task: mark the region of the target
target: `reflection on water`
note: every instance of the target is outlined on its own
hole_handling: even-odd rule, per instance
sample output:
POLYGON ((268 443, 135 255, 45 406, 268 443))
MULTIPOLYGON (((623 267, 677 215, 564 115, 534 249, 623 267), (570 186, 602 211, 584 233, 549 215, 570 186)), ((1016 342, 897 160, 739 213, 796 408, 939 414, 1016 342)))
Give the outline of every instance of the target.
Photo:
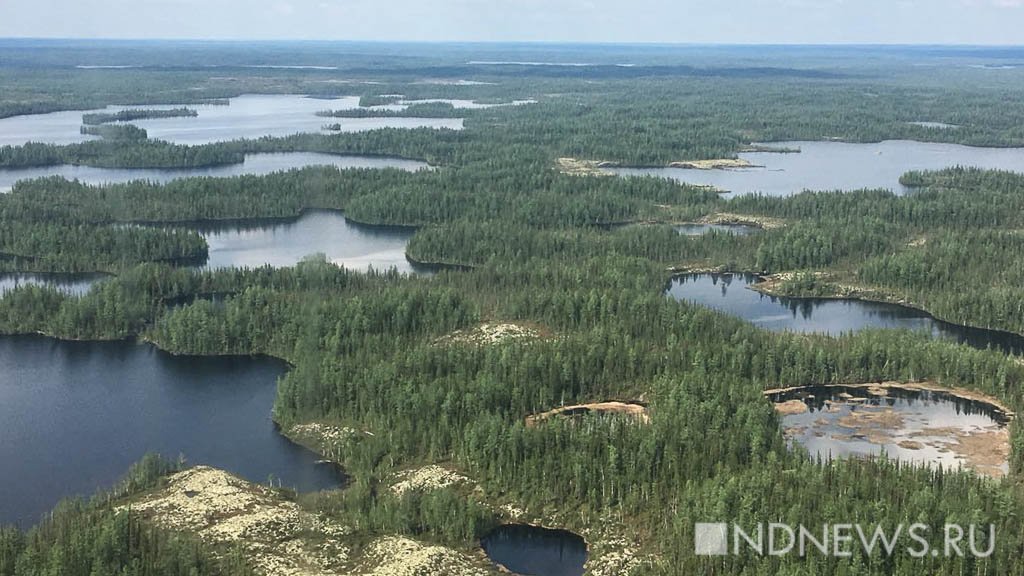
POLYGON ((812 454, 825 460, 838 457, 886 455, 903 461, 947 468, 970 467, 980 472, 998 476, 1008 473, 1008 436, 1006 430, 1007 416, 985 403, 959 398, 945 393, 923 390, 904 390, 899 388, 830 386, 804 388, 769 396, 772 402, 790 402, 782 421, 788 438, 802 445, 812 454))
POLYGON ((581 576, 584 572, 584 567, 587 557, 587 547, 585 541, 579 536, 568 531, 547 529, 533 526, 512 524, 501 526, 486 536, 482 541, 482 546, 491 560, 516 574, 535 576, 581 576))
POLYGON ((948 339, 982 349, 990 347, 1016 354, 1024 354, 1024 337, 1003 332, 959 326, 934 319, 923 312, 900 305, 840 299, 784 298, 765 295, 747 288, 757 280, 752 275, 736 274, 697 274, 677 277, 672 280, 668 293, 672 298, 692 302, 734 315, 768 330, 838 335, 870 328, 907 329, 927 332, 938 338, 948 339))
POLYGON ((22 286, 40 286, 51 287, 63 293, 75 296, 79 296, 86 293, 98 282, 102 280, 107 276, 100 274, 53 274, 31 273, 9 273, 0 275, 0 296, 9 291, 22 286))
POLYGON ((371 267, 376 270, 395 268, 400 272, 416 271, 405 257, 405 248, 415 231, 407 228, 368 226, 349 222, 341 212, 322 210, 306 211, 299 219, 284 221, 205 223, 186 226, 203 235, 209 246, 209 259, 205 265, 210 268, 271 266, 276 267, 294 266, 306 256, 322 253, 332 262, 350 269, 365 270, 371 267))
POLYGON ((693 184, 708 185, 737 194, 762 193, 773 196, 791 195, 806 190, 852 190, 866 188, 888 189, 900 194, 907 191, 898 181, 909 170, 934 170, 958 166, 967 166, 1024 172, 1024 148, 983 148, 909 141, 886 141, 874 144, 856 144, 836 142, 783 142, 769 144, 774 147, 800 149, 801 153, 770 153, 764 152, 742 153, 738 156, 752 163, 756 168, 718 170, 697 170, 673 168, 613 169, 619 175, 650 175, 670 178, 693 184))
POLYGON ((762 230, 758 227, 738 224, 685 224, 674 227, 682 236, 699 236, 714 232, 726 233, 740 236, 744 236, 756 233, 762 230))

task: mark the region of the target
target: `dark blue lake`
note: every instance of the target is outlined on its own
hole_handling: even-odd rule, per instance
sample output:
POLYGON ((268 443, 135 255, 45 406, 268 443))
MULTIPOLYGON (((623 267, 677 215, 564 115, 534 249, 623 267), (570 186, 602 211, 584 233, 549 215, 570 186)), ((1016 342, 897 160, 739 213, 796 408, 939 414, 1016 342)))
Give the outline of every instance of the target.
POLYGON ((4 462, 4 489, 0 496, 0 524, 14 523, 28 527, 66 496, 90 494, 113 485, 131 465, 148 452, 157 452, 172 458, 182 454, 192 464, 206 464, 231 471, 251 481, 265 483, 270 477, 284 486, 309 491, 339 487, 345 478, 335 466, 319 464, 317 456, 281 437, 270 417, 278 379, 286 370, 283 362, 261 357, 210 358, 172 356, 147 345, 122 342, 63 342, 41 337, 0 337, 0 461, 4 462))

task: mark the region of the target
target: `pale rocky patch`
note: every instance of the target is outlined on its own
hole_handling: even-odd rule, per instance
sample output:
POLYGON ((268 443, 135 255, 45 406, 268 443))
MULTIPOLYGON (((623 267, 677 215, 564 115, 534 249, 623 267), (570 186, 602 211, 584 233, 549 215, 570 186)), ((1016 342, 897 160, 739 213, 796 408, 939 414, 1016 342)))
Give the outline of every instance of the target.
POLYGON ((429 465, 422 468, 408 471, 399 474, 400 479, 390 487, 394 493, 400 496, 411 490, 426 491, 441 489, 471 482, 467 477, 437 465, 429 465))
POLYGON ((588 573, 592 576, 627 576, 648 563, 633 548, 624 548, 618 551, 611 552, 595 557, 587 563, 588 573))
POLYGON ((303 424, 297 424, 287 429, 285 436, 321 454, 330 461, 337 462, 343 461, 346 451, 363 436, 373 436, 372 432, 347 427, 316 423, 307 423, 303 424))
POLYGON ((564 157, 556 159, 556 169, 561 173, 574 176, 613 176, 614 173, 603 168, 607 163, 598 161, 577 159, 573 158, 564 157))
POLYGON ((637 572, 640 568, 653 565, 654 559, 649 555, 640 553, 637 541, 627 535, 628 531, 613 516, 607 515, 596 527, 586 530, 583 535, 588 543, 588 559, 585 565, 586 573, 591 576, 629 576, 637 572))
POLYGON ((300 439, 314 440, 320 443, 339 443, 348 441, 367 433, 352 428, 314 423, 298 424, 291 427, 288 435, 300 439))
POLYGON ((469 556, 442 546, 425 545, 403 537, 384 537, 374 541, 367 546, 365 553, 369 568, 366 576, 433 576, 437 575, 454 576, 485 576, 493 573, 480 566, 478 561, 469 556))
POLYGON ((440 339, 440 343, 492 345, 515 340, 526 340, 539 338, 541 334, 535 329, 515 323, 485 323, 468 330, 458 330, 440 339))
POLYGON ((512 503, 508 503, 500 507, 500 510, 513 520, 520 520, 526 517, 527 513, 525 509, 518 507, 512 503))
POLYGON ((208 544, 230 546, 240 545, 247 561, 258 573, 270 576, 331 576, 344 574, 339 567, 349 560, 350 550, 341 540, 352 532, 347 528, 302 510, 296 504, 283 500, 271 490, 245 481, 220 470, 200 466, 169 476, 167 488, 131 505, 131 509, 167 529, 192 533, 208 544))
POLYGON ((781 219, 764 216, 740 214, 724 212, 720 212, 700 218, 697 223, 704 224, 737 225, 742 225, 758 227, 768 230, 781 228, 785 226, 785 221, 781 219))

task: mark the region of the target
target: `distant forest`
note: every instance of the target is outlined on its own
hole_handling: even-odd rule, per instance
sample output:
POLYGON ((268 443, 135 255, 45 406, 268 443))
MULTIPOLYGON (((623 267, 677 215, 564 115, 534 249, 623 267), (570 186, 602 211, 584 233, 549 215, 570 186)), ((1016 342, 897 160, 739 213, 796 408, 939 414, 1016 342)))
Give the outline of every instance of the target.
MULTIPOLYGON (((396 534, 471 551, 511 506, 550 525, 589 535, 592 548, 629 545, 643 559, 632 575, 781 574, 992 576, 1017 573, 1024 541, 1023 432, 1010 424, 1010 475, 1001 481, 878 458, 819 461, 786 439, 764 389, 813 384, 925 380, 993 395, 1016 411, 1024 410, 1024 363, 999 351, 976 349, 906 331, 872 330, 836 337, 773 332, 664 294, 674 272, 704 270, 789 274, 777 289, 788 296, 832 297, 852 286, 877 299, 905 302, 950 322, 1024 334, 1024 182, 1022 174, 957 167, 903 175, 908 195, 883 190, 807 191, 790 197, 744 196, 728 199, 713 190, 663 179, 562 174, 559 158, 658 167, 675 161, 732 158, 753 143, 829 139, 852 142, 904 139, 999 147, 1024 146, 1024 72, 998 77, 960 63, 975 56, 920 54, 894 49, 876 62, 836 65, 850 48, 800 55, 768 48, 755 64, 729 65, 743 49, 717 49, 688 63, 660 49, 585 54, 609 65, 572 67, 476 64, 458 47, 439 47, 436 54, 380 55, 356 45, 338 70, 252 69, 249 58, 338 64, 337 48, 285 54, 261 46, 180 53, 149 44, 130 55, 116 48, 90 48, 88 62, 117 63, 130 56, 144 68, 117 70, 56 69, 69 49, 16 50, 0 68, 0 117, 112 105, 175 106, 86 116, 83 131, 101 138, 67 146, 35 143, 0 148, 0 169, 72 164, 127 168, 198 167, 240 163, 247 153, 297 151, 390 156, 428 161, 433 170, 307 168, 266 175, 91 186, 57 177, 22 181, 0 197, 0 270, 7 272, 105 272, 114 275, 80 298, 37 286, 21 286, 0 298, 0 333, 91 340, 142 339, 178 355, 272 355, 292 366, 280 382, 272 416, 284 433, 308 422, 369 432, 353 440, 328 438, 311 447, 342 466, 351 479, 346 489, 317 495, 281 494, 302 508, 352 528, 353 543, 396 534), (310 208, 337 209, 357 223, 416 227, 406 253, 414 261, 439 265, 436 275, 346 271, 315 254, 291 268, 203 270, 207 243, 197 232, 129 224, 293 217, 310 208), (466 110, 423 103, 404 111, 325 111, 323 119, 401 115, 465 118, 465 130, 383 129, 357 133, 309 134, 186 146, 154 140, 132 120, 195 114, 191 106, 245 92, 359 96, 366 106, 440 97, 492 102, 534 98, 537 104, 466 110), (874 524, 993 523, 999 536, 992 558, 883 556, 695 557, 693 523, 710 518, 816 525, 866 517, 874 524), (480 489, 397 495, 384 488, 396 473, 429 464, 443 465, 475 479, 480 489), (650 421, 592 415, 526 424, 527 416, 562 406, 613 399, 644 401, 650 421), (722 216, 775 224, 750 235, 682 236, 675 225, 722 216), (532 328, 538 336, 486 345, 451 342, 450 334, 502 321, 532 328), (941 58, 947 65, 924 71, 911 64, 921 58, 941 58), (915 125, 918 120, 956 124, 956 131, 915 125)), ((0 529, 0 576, 247 575, 253 569, 237 551, 163 529, 113 507, 159 486, 179 465, 152 456, 137 465, 111 494, 64 503, 34 529, 0 529)), ((495 47, 493 61, 514 60, 495 47)))

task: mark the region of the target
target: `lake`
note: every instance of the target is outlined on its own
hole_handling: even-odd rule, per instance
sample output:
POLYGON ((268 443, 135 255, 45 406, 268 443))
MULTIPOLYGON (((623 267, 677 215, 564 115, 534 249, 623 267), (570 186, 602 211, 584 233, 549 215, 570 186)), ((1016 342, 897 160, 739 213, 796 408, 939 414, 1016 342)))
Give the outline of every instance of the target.
POLYGON ((9 192, 17 181, 41 177, 58 176, 92 185, 123 183, 135 180, 146 180, 162 183, 181 178, 205 176, 210 177, 227 177, 243 175, 263 175, 311 166, 333 166, 340 169, 355 168, 395 168, 410 171, 428 168, 428 164, 418 161, 395 158, 339 155, 308 152, 288 152, 284 153, 265 153, 247 154, 243 163, 201 168, 163 169, 130 169, 64 165, 34 168, 12 169, 0 169, 0 193, 9 192))
POLYGON ((518 524, 502 525, 483 538, 481 544, 490 559, 513 573, 528 576, 582 576, 587 558, 587 547, 585 541, 579 536, 571 532, 518 524))
MULTIPOLYGON (((414 265, 405 256, 406 246, 416 231, 412 228, 364 225, 349 221, 341 212, 329 210, 307 210, 300 217, 292 219, 258 220, 149 225, 170 228, 183 228, 196 231, 203 236, 209 247, 205 268, 215 269, 233 267, 291 267, 310 255, 321 253, 331 262, 353 270, 365 271, 371 268, 382 272, 394 268, 403 273, 432 274, 437 267, 426 265, 414 265)), ((69 295, 83 295, 106 276, 99 274, 48 274, 0 273, 0 295, 19 286, 30 285, 50 286, 69 295)))
POLYGON ((405 258, 405 249, 415 231, 410 228, 367 226, 348 221, 341 212, 324 210, 311 210, 303 213, 299 218, 287 220, 210 223, 191 224, 183 226, 201 233, 209 245, 209 258, 206 264, 209 268, 274 266, 279 267, 293 266, 309 254, 324 253, 331 262, 353 269, 365 270, 371 267, 377 270, 396 268, 401 272, 415 272, 414 266, 405 258))
POLYGON ((799 142, 768 143, 771 147, 801 149, 801 153, 774 153, 762 152, 740 153, 739 157, 759 167, 738 169, 704 170, 673 168, 615 168, 610 170, 622 176, 646 175, 664 177, 692 184, 713 186, 735 195, 757 193, 775 196, 791 195, 806 190, 852 190, 866 188, 888 189, 901 194, 909 190, 899 184, 899 178, 909 170, 935 170, 959 165, 1024 172, 1024 148, 986 148, 908 141, 889 141, 873 144, 860 144, 825 141, 819 142, 799 142))
POLYGON ((84 294, 90 290, 92 286, 106 277, 102 274, 52 274, 30 273, 0 273, 0 297, 8 291, 21 286, 42 286, 51 287, 63 293, 78 296, 84 294))
POLYGON ((983 474, 999 477, 1008 473, 1009 440, 1006 416, 982 402, 928 390, 906 390, 896 386, 815 386, 769 395, 782 415, 786 438, 803 446, 812 454, 824 460, 841 457, 886 455, 901 461, 951 469, 966 467, 983 474))
MULTIPOLYGON (((198 117, 185 117, 137 120, 130 123, 147 130, 150 139, 160 139, 182 144, 201 144, 245 138, 258 138, 264 136, 286 136, 298 133, 327 133, 322 129, 325 124, 340 123, 342 132, 354 132, 385 128, 432 128, 462 129, 462 119, 404 118, 387 118, 329 119, 316 116, 316 112, 329 109, 348 109, 358 107, 359 98, 316 99, 298 95, 244 95, 230 99, 228 106, 206 105, 185 105, 199 113, 198 117)), ((178 104, 157 106, 109 106, 103 109, 82 111, 65 111, 46 114, 25 115, 0 119, 0 146, 7 145, 18 146, 30 141, 57 144, 68 144, 94 139, 80 133, 82 114, 99 112, 114 112, 131 108, 164 109, 182 107, 178 104)))
POLYGON ((108 488, 147 452, 157 452, 172 458, 183 455, 193 464, 206 464, 231 471, 251 481, 265 483, 270 476, 284 485, 307 491, 339 487, 344 477, 334 466, 318 464, 316 455, 288 441, 277 432, 270 417, 278 379, 285 371, 285 363, 266 358, 220 358, 174 357, 151 346, 122 342, 62 342, 41 337, 0 337, 0 461, 4 462, 4 490, 0 502, 0 524, 16 523, 27 528, 67 495, 90 495, 100 488, 108 488))
POLYGON ((736 316, 767 330, 836 335, 872 328, 887 329, 908 329, 926 332, 936 337, 950 340, 983 349, 989 347, 1016 354, 1024 354, 1024 337, 997 331, 965 327, 937 320, 920 311, 900 305, 841 299, 784 298, 765 295, 747 288, 757 280, 754 276, 741 274, 694 274, 673 278, 668 293, 669 297, 698 304, 736 316))

